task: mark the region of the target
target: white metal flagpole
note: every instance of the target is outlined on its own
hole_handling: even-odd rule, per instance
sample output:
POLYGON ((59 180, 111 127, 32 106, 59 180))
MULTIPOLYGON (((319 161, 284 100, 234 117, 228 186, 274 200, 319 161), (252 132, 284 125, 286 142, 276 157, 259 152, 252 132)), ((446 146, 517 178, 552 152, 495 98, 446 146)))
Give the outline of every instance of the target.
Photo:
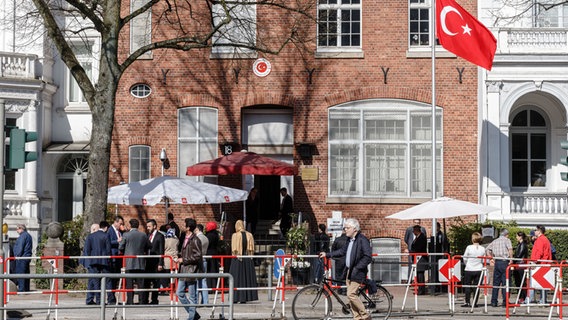
MULTIPOLYGON (((437 179, 436 170, 436 79, 435 75, 436 59, 436 38, 435 34, 436 24, 436 0, 432 0, 431 9, 431 26, 430 30, 431 50, 431 72, 432 80, 431 78, 432 90, 431 118, 432 134, 432 188, 432 200, 436 199, 436 177, 437 179)), ((432 235, 434 252, 436 252, 436 221, 435 217, 432 221, 432 235)))

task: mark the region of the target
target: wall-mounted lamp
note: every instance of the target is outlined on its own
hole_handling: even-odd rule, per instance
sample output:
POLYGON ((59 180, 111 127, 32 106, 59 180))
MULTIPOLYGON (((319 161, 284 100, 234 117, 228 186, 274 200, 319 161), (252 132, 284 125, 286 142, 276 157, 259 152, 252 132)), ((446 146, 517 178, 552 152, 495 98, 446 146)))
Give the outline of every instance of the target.
POLYGON ((163 177, 164 175, 164 169, 169 169, 170 165, 169 162, 169 158, 168 160, 165 148, 162 148, 159 155, 160 160, 162 163, 162 171, 161 173, 163 177))
POLYGON ((312 150, 313 144, 307 143, 299 143, 297 147, 298 154, 299 154, 301 158, 306 159, 308 159, 312 157, 312 150))

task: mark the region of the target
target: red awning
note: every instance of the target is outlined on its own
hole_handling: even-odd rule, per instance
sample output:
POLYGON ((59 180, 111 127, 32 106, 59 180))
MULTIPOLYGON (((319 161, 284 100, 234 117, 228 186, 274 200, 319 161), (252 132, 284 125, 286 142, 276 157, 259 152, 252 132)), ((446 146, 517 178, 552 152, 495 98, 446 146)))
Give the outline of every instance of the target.
POLYGON ((216 159, 206 161, 187 167, 186 175, 190 176, 213 175, 247 174, 258 175, 277 175, 281 176, 298 175, 298 170, 294 165, 250 152, 234 152, 230 154, 216 159))

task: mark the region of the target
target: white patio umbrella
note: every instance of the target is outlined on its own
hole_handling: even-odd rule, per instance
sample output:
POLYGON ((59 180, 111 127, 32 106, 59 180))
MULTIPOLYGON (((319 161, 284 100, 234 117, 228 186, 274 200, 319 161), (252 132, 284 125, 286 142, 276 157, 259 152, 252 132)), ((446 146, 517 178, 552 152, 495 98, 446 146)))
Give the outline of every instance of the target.
POLYGON ((240 201, 245 201, 248 195, 247 191, 201 182, 199 182, 188 179, 169 176, 158 177, 120 185, 109 188, 108 193, 107 202, 114 204, 137 205, 155 205, 164 201, 167 207, 168 204, 211 204, 226 203, 240 201))
POLYGON ((500 210, 499 208, 482 205, 446 197, 440 197, 404 210, 388 216, 385 218, 390 218, 402 220, 423 219, 442 219, 460 216, 484 214, 495 211, 500 210))

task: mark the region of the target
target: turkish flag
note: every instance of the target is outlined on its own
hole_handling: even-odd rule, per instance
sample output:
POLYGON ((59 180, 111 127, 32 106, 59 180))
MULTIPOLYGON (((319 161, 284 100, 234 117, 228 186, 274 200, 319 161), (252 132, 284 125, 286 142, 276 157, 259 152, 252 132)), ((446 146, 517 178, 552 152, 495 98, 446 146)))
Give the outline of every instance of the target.
POLYGON ((436 0, 436 30, 437 36, 442 46, 447 50, 475 64, 488 70, 491 70, 496 49, 496 40, 492 33, 481 23, 453 0, 436 0))

